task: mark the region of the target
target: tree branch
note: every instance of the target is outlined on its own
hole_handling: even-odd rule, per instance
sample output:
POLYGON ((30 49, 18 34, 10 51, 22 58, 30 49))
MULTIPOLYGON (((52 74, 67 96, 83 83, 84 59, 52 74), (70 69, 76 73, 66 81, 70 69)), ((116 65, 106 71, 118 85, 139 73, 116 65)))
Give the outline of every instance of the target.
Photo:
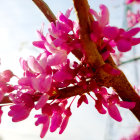
POLYGON ((47 4, 42 0, 32 0, 36 5, 42 12, 45 16, 50 22, 55 22, 56 21, 56 17, 55 16, 47 4))
MULTIPOLYGON (((80 82, 79 81, 79 85, 77 85, 61 89, 57 90, 55 94, 55 95, 50 97, 49 100, 52 100, 56 98, 57 96, 57 99, 63 99, 78 95, 83 95, 81 94, 87 93, 91 91, 95 88, 96 85, 95 84, 94 86, 95 82, 94 80, 89 80, 91 81, 87 81, 86 84, 87 85, 86 88, 81 88, 81 86, 83 82, 84 81, 80 82)), ((3 100, 0 102, 0 104, 3 104, 12 103, 12 102, 9 98, 8 96, 4 96, 3 100)), ((36 93, 38 96, 37 95, 34 99, 34 101, 37 101, 40 97, 42 94, 40 93, 36 93)))
MULTIPOLYGON (((91 23, 93 21, 92 17, 87 15, 91 15, 88 12, 89 8, 88 1, 86 0, 72 0, 74 1, 74 5, 77 12, 77 15, 79 20, 81 31, 81 39, 83 40, 84 44, 84 48, 87 58, 88 61, 87 62, 93 63, 96 69, 100 66, 104 64, 103 60, 102 60, 101 56, 97 50, 97 48, 95 44, 93 45, 90 41, 89 37, 90 29, 90 23, 89 19, 91 19, 91 23), (96 64, 96 63, 99 65, 98 67, 96 64)), ((121 70, 121 74, 119 76, 115 76, 109 75, 106 73, 101 69, 95 75, 96 83, 97 81, 101 83, 102 83, 103 86, 112 87, 115 89, 118 94, 122 99, 122 100, 127 101, 136 102, 136 104, 135 108, 131 110, 133 113, 137 118, 140 122, 140 97, 133 88, 127 79, 122 71, 121 70)), ((107 62, 117 69, 118 69, 116 65, 111 56, 110 56, 107 61, 107 62)))
MULTIPOLYGON (((113 87, 113 88, 118 94, 123 101, 125 101, 136 102, 136 103, 135 107, 131 110, 132 112, 140 122, 140 96, 138 94, 129 82, 123 72, 120 69, 121 74, 112 78, 112 80, 110 82, 110 86, 113 87)), ((108 61, 108 64, 109 62, 112 66, 117 68, 117 67, 111 56, 110 56, 107 61, 108 61)))
POLYGON ((99 53, 95 44, 90 38, 91 28, 91 22, 89 12, 89 6, 87 0, 73 0, 77 15, 79 22, 80 28, 81 40, 83 44, 83 48, 85 52, 86 62, 86 63, 90 64, 93 68, 97 68, 104 64, 104 62, 101 55, 99 53))

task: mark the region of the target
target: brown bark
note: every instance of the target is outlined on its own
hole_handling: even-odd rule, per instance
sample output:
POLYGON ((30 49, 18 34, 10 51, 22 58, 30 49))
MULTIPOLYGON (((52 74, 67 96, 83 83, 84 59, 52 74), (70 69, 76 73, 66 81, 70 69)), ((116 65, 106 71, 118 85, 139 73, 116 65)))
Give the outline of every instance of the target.
POLYGON ((38 7, 49 21, 51 22, 55 22, 56 20, 56 18, 52 11, 50 9, 48 5, 42 0, 32 0, 38 7))
POLYGON ((101 55, 99 53, 95 44, 90 38, 91 26, 91 22, 89 14, 89 9, 88 2, 85 0, 73 0, 76 11, 80 26, 80 30, 81 40, 83 44, 83 49, 84 49, 86 60, 85 58, 86 62, 86 63, 90 64, 92 67, 97 69, 99 67, 104 64, 104 62, 101 55))

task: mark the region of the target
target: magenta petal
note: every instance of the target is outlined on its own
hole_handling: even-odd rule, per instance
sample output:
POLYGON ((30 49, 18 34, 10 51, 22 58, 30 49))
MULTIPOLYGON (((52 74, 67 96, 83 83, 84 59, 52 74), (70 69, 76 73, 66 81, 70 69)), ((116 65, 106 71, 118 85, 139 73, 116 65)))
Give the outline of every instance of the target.
POLYGON ((28 66, 27 61, 26 61, 22 58, 20 58, 19 61, 21 66, 24 71, 28 70, 28 66))
POLYGON ((105 37, 109 39, 115 39, 117 36, 119 32, 119 29, 116 27, 115 27, 108 26, 104 28, 103 33, 104 37, 105 37))
POLYGON ((120 107, 131 109, 133 109, 135 107, 136 103, 134 102, 121 101, 120 100, 119 106, 120 104, 120 107))
POLYGON ((35 118, 38 118, 36 122, 35 123, 36 127, 37 126, 41 124, 43 125, 42 130, 40 136, 42 138, 45 136, 48 130, 50 122, 50 118, 46 115, 45 116, 41 115, 35 115, 35 118))
POLYGON ((39 64, 35 58, 36 57, 31 56, 28 58, 28 62, 27 60, 29 68, 34 72, 41 73, 43 72, 43 69, 42 68, 39 64))
POLYGON ((70 8, 66 11, 65 15, 68 19, 73 8, 70 8))
POLYGON ((70 107, 68 107, 64 112, 65 115, 67 116, 71 116, 72 114, 70 107))
POLYGON ((72 28, 73 28, 73 22, 66 17, 65 15, 61 14, 60 13, 59 20, 60 20, 72 28))
POLYGON ((110 55, 110 53, 111 52, 107 51, 101 54, 104 61, 107 60, 107 59, 110 55))
POLYGON ((50 116, 52 116, 53 110, 51 105, 47 103, 42 107, 42 114, 50 116))
POLYGON ((114 119, 117 121, 120 121, 118 122, 122 121, 122 118, 118 109, 116 106, 117 105, 111 104, 113 105, 110 105, 107 107, 109 115, 114 119))
POLYGON ((25 107, 25 106, 21 104, 16 104, 18 105, 14 105, 9 108, 11 109, 8 113, 9 116, 13 117, 12 120, 14 122, 22 121, 23 120, 27 118, 28 117, 31 110, 26 108, 25 107))
POLYGON ((48 92, 50 90, 52 82, 52 77, 53 76, 49 75, 45 77, 44 77, 43 81, 40 82, 40 92, 48 92))
POLYGON ((65 116, 65 118, 63 120, 62 125, 61 123, 59 134, 62 134, 64 131, 68 123, 69 119, 69 117, 65 116))
POLYGON ((44 35, 43 36, 43 32, 38 30, 37 32, 41 40, 45 41, 46 39, 44 35))
POLYGON ((82 95, 79 99, 77 105, 78 108, 84 101, 87 105, 88 104, 88 100, 86 96, 87 95, 82 95))
POLYGON ((138 33, 140 32, 140 28, 138 27, 136 28, 134 28, 128 31, 123 33, 124 36, 126 37, 130 37, 134 36, 138 33))
POLYGON ((64 40, 60 38, 58 38, 54 40, 53 41, 52 43, 55 44, 53 45, 57 47, 62 46, 62 45, 64 42, 64 40))
POLYGON ((47 65, 50 66, 56 66, 64 63, 65 62, 66 62, 67 57, 67 53, 64 51, 59 51, 59 52, 48 56, 47 65))
POLYGON ((109 13, 108 9, 105 5, 101 4, 103 5, 100 5, 101 13, 101 18, 99 22, 100 22, 100 23, 103 27, 109 23, 109 13))
POLYGON ((95 107, 100 114, 106 114, 106 110, 104 109, 101 101, 97 100, 95 102, 95 107))
POLYGON ((45 45, 45 47, 48 52, 51 53, 57 53, 59 51, 54 45, 50 45, 46 40, 45 45))
POLYGON ((89 12, 93 15, 94 15, 97 20, 101 19, 100 18, 100 17, 96 11, 92 9, 90 9, 89 12))
POLYGON ((116 42, 118 50, 121 52, 126 52, 130 50, 131 50, 132 46, 130 42, 124 39, 121 39, 116 42))
POLYGON ((45 49, 45 44, 44 46, 45 42, 43 41, 35 41, 31 43, 36 47, 43 49, 45 49))
POLYGON ((74 77, 71 75, 71 73, 66 72, 62 70, 61 70, 57 72, 56 72, 53 77, 54 80, 59 82, 63 82, 65 80, 70 80, 74 77))
POLYGON ((35 106, 36 111, 37 110, 43 107, 46 103, 48 99, 48 95, 47 94, 43 94, 45 95, 42 95, 35 106))
POLYGON ((41 92, 48 92, 50 89, 52 81, 52 77, 53 76, 49 75, 45 77, 44 75, 40 75, 35 78, 32 78, 32 82, 30 83, 32 83, 32 87, 36 90, 40 91, 41 92))
POLYGON ((62 121, 62 117, 60 113, 54 113, 51 120, 50 132, 54 132, 58 127, 60 127, 62 121))
POLYGON ((111 65, 106 63, 106 64, 103 65, 103 70, 108 73, 112 75, 120 75, 120 70, 112 67, 111 65))
POLYGON ((43 125, 42 130, 40 135, 41 139, 42 137, 43 139, 46 134, 48 130, 50 121, 49 120, 43 125))
POLYGON ((132 38, 131 41, 132 45, 136 45, 140 44, 140 38, 132 38))
POLYGON ((10 70, 6 70, 1 73, 0 74, 0 80, 3 79, 2 81, 5 82, 9 82, 10 80, 14 75, 12 71, 10 70))
POLYGON ((46 71, 47 63, 46 64, 48 55, 46 53, 42 53, 40 56, 39 61, 40 66, 45 70, 43 71, 46 71))
POLYGON ((22 85, 29 86, 31 85, 31 78, 29 77, 24 77, 18 80, 18 84, 24 86, 22 85))
POLYGON ((41 78, 40 80, 37 76, 36 79, 34 76, 31 80, 31 85, 34 90, 40 91, 41 87, 40 89, 41 82, 41 78))

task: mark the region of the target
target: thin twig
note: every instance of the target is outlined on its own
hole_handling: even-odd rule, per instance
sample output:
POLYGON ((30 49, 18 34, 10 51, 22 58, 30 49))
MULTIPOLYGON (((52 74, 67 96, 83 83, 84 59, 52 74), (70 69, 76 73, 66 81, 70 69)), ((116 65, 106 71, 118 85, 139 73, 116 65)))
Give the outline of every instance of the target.
POLYGON ((56 21, 56 17, 55 16, 47 4, 42 0, 32 0, 42 12, 45 16, 50 22, 55 22, 56 21))
POLYGON ((133 58, 126 61, 122 62, 117 66, 119 66, 132 62, 140 60, 140 57, 135 57, 137 58, 133 58))

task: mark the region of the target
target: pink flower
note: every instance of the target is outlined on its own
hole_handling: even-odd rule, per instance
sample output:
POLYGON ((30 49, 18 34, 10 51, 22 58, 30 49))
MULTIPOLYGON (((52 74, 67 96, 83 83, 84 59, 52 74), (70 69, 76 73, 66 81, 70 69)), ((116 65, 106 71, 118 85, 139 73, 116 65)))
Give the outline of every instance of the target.
POLYGON ((12 121, 15 122, 21 121, 27 118, 29 115, 31 111, 34 106, 34 103, 32 98, 31 95, 27 94, 23 94, 20 99, 21 100, 20 103, 18 103, 10 107, 10 112, 9 110, 8 115, 12 117, 12 121))
POLYGON ((5 93, 9 93, 13 91, 14 91, 14 87, 11 85, 7 83, 11 80, 10 79, 15 75, 11 72, 13 71, 7 70, 6 70, 0 73, 0 100, 1 102, 3 98, 5 94, 5 93))
POLYGON ((114 92, 111 94, 109 94, 107 90, 105 90, 107 89, 103 87, 98 90, 100 91, 96 90, 94 91, 97 98, 97 100, 95 100, 95 106, 98 112, 102 114, 105 114, 106 112, 107 111, 103 108, 106 107, 110 116, 117 121, 120 121, 118 122, 122 121, 122 118, 118 109, 116 105, 120 105, 119 106, 124 108, 131 109, 135 107, 135 103, 134 102, 120 101, 120 100, 117 94, 114 92))
POLYGON ((116 27, 112 27, 108 26, 109 27, 105 27, 103 33, 104 37, 105 37, 111 40, 115 40, 113 41, 115 42, 117 47, 120 52, 124 52, 128 51, 133 47, 131 46, 136 45, 140 43, 140 38, 136 38, 132 37, 134 36, 138 33, 140 32, 140 28, 134 28, 127 31, 126 31, 122 29, 117 29, 116 27), (113 32, 113 35, 109 33, 113 32))
POLYGON ((81 106, 81 105, 83 102, 87 104, 88 104, 88 100, 86 96, 87 95, 82 95, 79 99, 77 105, 77 107, 81 106))
POLYGON ((33 44, 34 46, 42 49, 45 49, 45 44, 44 46, 46 39, 47 38, 43 35, 43 31, 39 30, 41 31, 37 31, 38 35, 39 35, 40 41, 34 41, 33 44))
MULTIPOLYGON (((108 25, 109 21, 109 13, 107 7, 105 5, 101 5, 100 7, 101 11, 102 12, 98 14, 95 10, 90 9, 90 13, 96 18, 96 21, 93 21, 92 26, 92 30, 93 30, 91 34, 90 33, 91 40, 92 40, 98 44, 101 41, 99 40, 104 40, 104 41, 102 45, 103 46, 97 45, 101 51, 105 48, 106 48, 106 52, 105 50, 102 54, 103 59, 106 60, 111 52, 113 52, 113 51, 109 49, 112 47, 110 43, 111 42, 113 41, 117 47, 120 52, 126 52, 130 50, 131 50, 132 46, 136 45, 140 43, 140 38, 134 38, 134 36, 140 32, 140 28, 135 28, 128 31, 126 31, 120 28, 120 29, 116 27, 112 27, 108 25)), ((113 46, 114 48, 114 45, 113 46)))
POLYGON ((55 66, 65 63, 67 59, 67 55, 66 51, 65 51, 61 50, 63 51, 58 51, 58 52, 48 56, 47 63, 48 66, 55 66))
POLYGON ((94 15, 98 22, 101 27, 105 27, 109 22, 109 13, 108 8, 104 5, 100 5, 100 10, 102 11, 98 14, 95 10, 91 9, 90 10, 89 12, 93 15, 94 15))
POLYGON ((50 75, 45 76, 47 75, 39 75, 36 77, 31 78, 31 87, 35 90, 43 93, 44 92, 48 92, 50 90, 52 81, 52 76, 50 75))
POLYGON ((36 127, 37 126, 41 124, 43 125, 42 128, 42 130, 40 136, 42 138, 45 136, 48 130, 50 122, 50 117, 46 115, 35 115, 35 118, 38 118, 36 122, 35 123, 36 127))
POLYGON ((43 107, 46 103, 49 97, 47 94, 43 94, 39 99, 36 105, 35 106, 36 111, 37 110, 43 107))
POLYGON ((10 70, 6 70, 1 73, 0 74, 0 81, 7 82, 11 81, 10 80, 14 75, 12 71, 10 70))
POLYGON ((64 111, 65 117, 63 118, 62 125, 61 123, 59 134, 62 134, 63 133, 65 129, 68 124, 69 119, 72 114, 69 106, 65 111, 65 113, 64 111))
POLYGON ((127 15, 127 17, 128 27, 132 27, 139 23, 140 23, 140 12, 138 9, 137 13, 133 13, 132 11, 128 10, 127 15))
POLYGON ((54 112, 52 117, 51 120, 50 132, 52 132, 56 131, 56 129, 60 127, 62 120, 62 116, 60 112, 54 112))

